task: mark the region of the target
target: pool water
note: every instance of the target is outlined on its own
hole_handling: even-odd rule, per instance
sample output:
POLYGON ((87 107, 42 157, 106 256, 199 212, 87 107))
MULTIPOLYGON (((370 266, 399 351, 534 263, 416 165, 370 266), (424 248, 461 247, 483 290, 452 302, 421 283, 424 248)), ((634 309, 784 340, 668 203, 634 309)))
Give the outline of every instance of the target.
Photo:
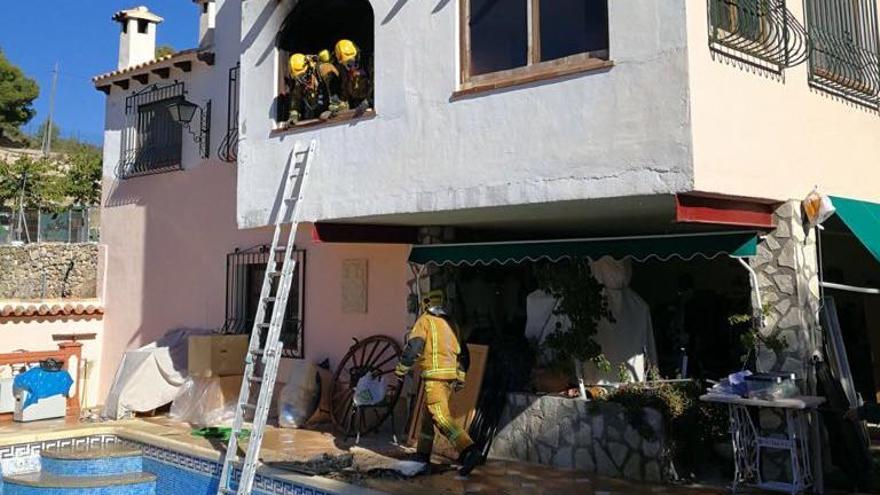
MULTIPOLYGON (((0 495, 216 495, 221 467, 218 462, 111 435, 104 435, 99 438, 78 438, 49 442, 39 442, 0 447, 0 495)), ((258 476, 255 485, 254 495, 336 495, 350 490, 333 491, 315 486, 308 486, 310 482, 297 483, 286 479, 258 476)))

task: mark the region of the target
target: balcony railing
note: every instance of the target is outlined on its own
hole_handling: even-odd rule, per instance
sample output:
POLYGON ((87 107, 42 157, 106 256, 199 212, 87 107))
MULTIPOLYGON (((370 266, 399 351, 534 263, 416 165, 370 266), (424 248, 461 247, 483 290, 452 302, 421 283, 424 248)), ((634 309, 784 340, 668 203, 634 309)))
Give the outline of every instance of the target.
POLYGON ((777 71, 803 63, 807 58, 808 47, 806 31, 788 9, 785 0, 708 0, 709 30, 709 44, 713 50, 746 62, 761 65, 777 71))

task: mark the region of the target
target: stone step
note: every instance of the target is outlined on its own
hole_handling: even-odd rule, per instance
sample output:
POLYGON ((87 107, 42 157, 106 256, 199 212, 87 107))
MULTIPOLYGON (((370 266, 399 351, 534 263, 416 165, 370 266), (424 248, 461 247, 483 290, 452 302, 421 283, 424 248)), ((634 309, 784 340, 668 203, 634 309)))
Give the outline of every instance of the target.
POLYGON ((156 495, 156 476, 148 473, 134 473, 118 475, 85 477, 79 476, 58 476, 45 473, 32 473, 26 474, 7 476, 3 478, 3 495, 10 495, 156 495))
POLYGON ((101 447, 70 447, 55 449, 46 449, 41 452, 41 464, 42 472, 48 475, 63 476, 102 476, 135 473, 140 473, 143 469, 142 453, 140 449, 119 445, 109 445, 101 447))

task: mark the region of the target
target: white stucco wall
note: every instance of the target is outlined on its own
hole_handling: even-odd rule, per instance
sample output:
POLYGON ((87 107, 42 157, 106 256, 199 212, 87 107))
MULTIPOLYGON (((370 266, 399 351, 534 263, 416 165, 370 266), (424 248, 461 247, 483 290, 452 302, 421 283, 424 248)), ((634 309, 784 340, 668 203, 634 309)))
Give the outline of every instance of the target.
POLYGON ((398 213, 422 212, 603 197, 670 193, 692 189, 692 178, 684 0, 609 0, 611 69, 490 92, 452 101, 458 82, 458 1, 401 3, 396 0, 374 0, 376 118, 273 137, 273 100, 277 93, 279 59, 274 44, 277 31, 296 1, 253 0, 242 3, 242 97, 240 161, 238 187, 238 224, 244 228, 267 224, 294 142, 319 138, 319 153, 313 167, 305 218, 329 220, 398 213))
MULTIPOLYGON (((695 190, 776 199, 803 199, 816 185, 826 193, 880 202, 880 116, 877 112, 831 96, 808 85, 808 63, 784 70, 784 77, 769 77, 745 66, 729 63, 710 55, 707 33, 707 3, 703 1, 688 2, 689 66, 693 127, 695 190)), ((799 22, 804 23, 803 1, 789 0, 786 5, 799 22)))

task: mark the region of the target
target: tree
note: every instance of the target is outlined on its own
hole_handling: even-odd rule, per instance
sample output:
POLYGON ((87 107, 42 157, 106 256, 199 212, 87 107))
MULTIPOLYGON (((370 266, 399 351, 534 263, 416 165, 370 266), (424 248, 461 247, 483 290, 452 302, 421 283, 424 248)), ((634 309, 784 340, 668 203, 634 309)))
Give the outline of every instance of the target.
POLYGON ((155 58, 161 58, 165 56, 174 54, 176 51, 172 46, 168 45, 159 45, 155 51, 155 58))
POLYGON ((36 160, 26 157, 21 157, 13 162, 0 162, 0 205, 17 206, 22 198, 26 208, 58 209, 63 202, 64 193, 60 189, 53 173, 53 166, 49 161, 40 159, 36 160))
POLYGON ((86 144, 80 144, 77 149, 68 154, 68 170, 64 182, 64 194, 75 205, 87 206, 99 204, 101 197, 102 160, 101 150, 86 144))
POLYGON ((19 142, 23 137, 20 131, 20 127, 30 121, 36 113, 33 103, 39 95, 39 86, 35 81, 25 76, 21 69, 9 61, 0 50, 0 138, 19 142))
MULTIPOLYGON (((46 134, 46 129, 48 121, 44 121, 39 127, 32 137, 33 144, 38 147, 41 147, 46 134)), ((58 143, 60 139, 61 130, 54 122, 52 125, 51 139, 53 144, 53 149, 55 149, 54 145, 58 143)))

